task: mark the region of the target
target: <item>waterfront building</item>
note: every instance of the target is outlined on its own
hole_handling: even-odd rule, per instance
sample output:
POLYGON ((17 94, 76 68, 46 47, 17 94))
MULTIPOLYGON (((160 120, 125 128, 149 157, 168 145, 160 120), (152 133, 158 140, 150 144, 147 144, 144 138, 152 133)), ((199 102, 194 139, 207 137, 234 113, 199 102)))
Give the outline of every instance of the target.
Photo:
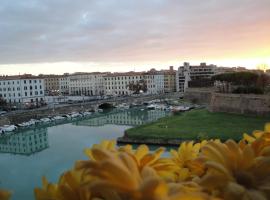
POLYGON ((107 74, 105 73, 95 72, 91 73, 77 72, 78 73, 71 74, 68 79, 69 83, 69 94, 72 95, 89 96, 104 95, 104 79, 103 77, 107 74))
POLYGON ((104 85, 106 95, 129 95, 134 93, 135 92, 130 89, 132 83, 133 84, 137 84, 142 81, 144 80, 144 74, 139 72, 128 72, 124 73, 108 73, 108 74, 104 76, 104 81, 105 87, 104 85))
POLYGON ((147 83, 147 93, 150 94, 159 94, 164 93, 164 74, 160 71, 154 70, 156 69, 151 69, 151 70, 145 73, 145 79, 147 83))
POLYGON ((0 79, 0 97, 1 97, 7 101, 7 103, 16 105, 20 104, 21 105, 39 105, 39 103, 43 103, 44 101, 44 79, 36 76, 32 76, 31 74, 24 74, 26 75, 10 76, 1 76, 0 79))
POLYGON ((33 129, 20 132, 7 137, 4 137, 0 138, 0 153, 10 153, 17 154, 30 155, 36 152, 42 151, 43 150, 49 147, 47 128, 39 128, 37 129, 33 129))
POLYGON ((70 78, 68 73, 65 74, 59 77, 59 93, 62 95, 68 95, 69 93, 70 78))
POLYGON ((165 93, 176 92, 176 70, 173 69, 173 65, 172 67, 171 65, 169 70, 162 70, 162 72, 164 75, 164 91, 165 93))
POLYGON ((185 92, 185 91, 189 86, 189 82, 192 81, 205 80, 209 79, 214 75, 216 74, 216 69, 217 69, 216 65, 207 65, 206 63, 202 63, 199 65, 195 65, 191 66, 189 63, 185 62, 184 65, 179 67, 176 76, 176 88, 177 92, 185 92))
POLYGON ((60 85, 59 87, 60 76, 58 75, 41 75, 43 74, 40 75, 38 76, 44 79, 45 93, 45 94, 50 96, 51 95, 59 95, 60 85))

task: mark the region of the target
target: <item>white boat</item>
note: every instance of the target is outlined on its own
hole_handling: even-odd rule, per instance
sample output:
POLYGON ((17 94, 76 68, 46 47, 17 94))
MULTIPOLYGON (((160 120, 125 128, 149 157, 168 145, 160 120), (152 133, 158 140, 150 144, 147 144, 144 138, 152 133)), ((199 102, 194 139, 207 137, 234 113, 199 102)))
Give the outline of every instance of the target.
POLYGON ((157 105, 155 104, 151 104, 147 106, 147 109, 152 110, 156 109, 157 107, 157 105))
POLYGON ((83 116, 79 113, 72 113, 71 116, 71 118, 75 118, 83 116))
POLYGON ((29 122, 34 125, 35 124, 40 123, 40 120, 34 119, 30 119, 30 121, 29 122))
POLYGON ((28 122, 24 122, 17 125, 20 127, 27 127, 31 125, 28 123, 28 122))
POLYGON ((55 120, 64 120, 66 118, 61 116, 60 116, 56 116, 52 118, 55 120))
POLYGON ((186 106, 177 106, 173 108, 172 111, 175 112, 181 112, 190 110, 190 107, 186 106))
POLYGON ((103 109, 98 109, 97 112, 103 112, 103 109))
POLYGON ((68 119, 72 117, 68 114, 62 116, 66 118, 68 119))
POLYGON ((83 112, 83 116, 87 116, 92 115, 92 113, 87 111, 85 112, 83 112))
POLYGON ((117 107, 117 108, 122 109, 129 109, 131 107, 125 103, 122 104, 119 104, 117 107))
POLYGON ((47 123, 51 121, 49 118, 41 118, 40 121, 44 123, 47 123))
POLYGON ((1 128, 6 132, 11 132, 17 129, 18 128, 14 125, 5 125, 1 128))

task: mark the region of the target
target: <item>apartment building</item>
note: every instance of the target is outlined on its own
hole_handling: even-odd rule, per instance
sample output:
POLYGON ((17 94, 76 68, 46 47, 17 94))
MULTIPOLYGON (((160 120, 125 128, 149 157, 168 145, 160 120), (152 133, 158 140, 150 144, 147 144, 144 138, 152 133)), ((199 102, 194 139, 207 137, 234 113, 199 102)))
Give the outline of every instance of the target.
POLYGON ((64 95, 68 95, 69 93, 70 78, 68 73, 65 74, 59 77, 59 94, 64 95))
POLYGON ((159 94, 164 93, 164 74, 160 71, 156 71, 155 69, 151 69, 151 70, 145 73, 145 78, 147 85, 147 93, 150 94, 159 94))
POLYGON ((1 97, 7 101, 7 103, 14 104, 23 104, 25 105, 30 103, 36 105, 37 105, 44 102, 44 79, 43 79, 39 77, 30 75, 31 74, 25 74, 27 75, 13 76, 4 76, 0 77, 0 97, 1 97))
POLYGON ((69 94, 72 95, 83 95, 87 96, 104 95, 104 79, 103 77, 107 74, 105 73, 96 72, 90 73, 79 72, 69 75, 68 82, 69 80, 69 94))
POLYGON ((144 80, 144 75, 143 73, 135 72, 128 72, 126 73, 108 73, 108 74, 104 76, 104 82, 105 94, 108 95, 129 95, 135 92, 130 89, 131 84, 136 84, 144 80))
POLYGON ((162 70, 162 72, 164 75, 164 91, 165 93, 176 92, 176 70, 173 69, 173 66, 170 66, 169 70, 162 70))
POLYGON ((60 76, 59 75, 55 75, 51 74, 52 75, 46 75, 40 74, 39 77, 43 79, 44 79, 45 93, 45 95, 58 95, 59 93, 60 88, 59 85, 60 76))
POLYGON ((184 65, 179 67, 177 72, 176 75, 176 90, 179 92, 185 92, 185 90, 189 87, 189 83, 190 81, 201 80, 209 79, 214 75, 216 74, 216 69, 218 68, 214 65, 207 65, 206 63, 202 63, 199 65, 195 65, 191 66, 189 63, 185 62, 184 65))

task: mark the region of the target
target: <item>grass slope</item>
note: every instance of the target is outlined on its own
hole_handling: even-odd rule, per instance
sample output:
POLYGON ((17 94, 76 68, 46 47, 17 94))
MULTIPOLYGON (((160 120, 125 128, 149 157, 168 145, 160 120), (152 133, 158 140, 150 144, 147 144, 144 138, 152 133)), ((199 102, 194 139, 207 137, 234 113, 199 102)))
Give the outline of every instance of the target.
POLYGON ((218 138, 222 140, 232 139, 239 140, 242 136, 243 133, 252 133, 253 130, 263 130, 265 122, 270 122, 270 117, 255 117, 239 115, 235 114, 223 113, 211 113, 204 109, 199 110, 194 110, 177 115, 172 116, 163 118, 155 122, 132 128, 126 131, 126 135, 130 138, 142 139, 147 138, 179 139, 187 140, 202 139, 207 139, 218 138))

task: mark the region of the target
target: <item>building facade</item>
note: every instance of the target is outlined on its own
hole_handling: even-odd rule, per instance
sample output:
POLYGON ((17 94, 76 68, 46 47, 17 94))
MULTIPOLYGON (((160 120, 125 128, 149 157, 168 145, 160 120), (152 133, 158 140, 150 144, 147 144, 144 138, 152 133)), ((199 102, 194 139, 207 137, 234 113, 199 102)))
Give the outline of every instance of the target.
POLYGON ((164 91, 165 93, 176 92, 176 70, 173 69, 173 65, 172 67, 171 65, 169 70, 162 70, 162 71, 164 75, 164 91))
POLYGON ((178 70, 176 74, 176 88, 177 92, 186 92, 184 91, 188 88, 189 84, 190 81, 203 80, 209 79, 214 75, 216 74, 216 69, 218 68, 214 65, 208 65, 205 63, 201 63, 200 65, 196 65, 192 66, 188 63, 186 61, 183 66, 179 67, 178 70))
POLYGON ((37 105, 44 102, 44 79, 35 76, 29 75, 24 75, 20 76, 5 76, 0 77, 0 97, 1 97, 7 101, 7 103, 12 104, 25 104, 23 105, 30 104, 37 105))
POLYGON ((70 80, 69 74, 65 74, 59 77, 59 94, 63 95, 67 95, 69 94, 69 90, 70 80))
POLYGON ((105 94, 108 95, 129 95, 134 93, 135 92, 130 89, 131 84, 136 84, 144 80, 144 75, 143 73, 133 72, 129 72, 125 73, 110 73, 105 76, 104 77, 104 82, 105 94))
POLYGON ((45 93, 47 95, 59 95, 60 87, 59 85, 60 77, 59 75, 38 75, 41 76, 39 77, 44 79, 45 93))
POLYGON ((147 93, 150 94, 159 94, 164 93, 164 74, 160 71, 156 71, 155 69, 151 69, 151 70, 145 73, 145 79, 147 83, 147 93))
POLYGON ((69 78, 69 94, 72 95, 80 95, 89 96, 104 95, 104 79, 103 77, 107 74, 105 73, 93 72, 95 73, 75 73, 70 75, 69 78))

